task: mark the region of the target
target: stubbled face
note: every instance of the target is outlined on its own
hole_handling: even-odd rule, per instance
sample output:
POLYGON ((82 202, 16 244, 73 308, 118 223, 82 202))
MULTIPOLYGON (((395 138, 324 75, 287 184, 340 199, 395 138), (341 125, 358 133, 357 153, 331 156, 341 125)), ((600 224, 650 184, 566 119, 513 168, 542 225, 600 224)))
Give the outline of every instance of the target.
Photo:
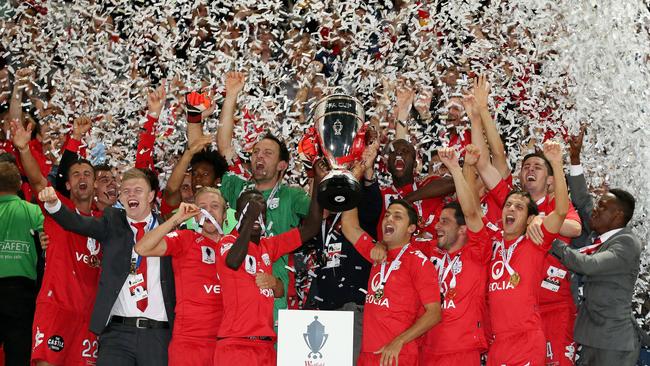
POLYGON ((182 183, 180 191, 181 193, 181 198, 183 202, 188 203, 194 203, 194 195, 192 187, 192 177, 190 174, 186 174, 182 183))
POLYGON ((128 217, 135 220, 143 220, 148 216, 151 210, 151 204, 154 198, 154 193, 151 189, 148 182, 143 178, 136 178, 123 181, 121 186, 119 199, 121 203, 125 208, 128 217))
POLYGON ((412 146, 404 140, 396 140, 389 146, 388 159, 388 169, 391 175, 398 178, 413 176, 413 172, 415 163, 415 155, 412 146))
POLYGON ((524 233, 528 222, 528 205, 529 199, 523 195, 517 194, 512 194, 507 199, 504 205, 502 215, 503 228, 505 234, 520 235, 524 233))
POLYGON ((405 244, 416 230, 416 225, 412 224, 409 224, 409 219, 407 210, 401 204, 391 204, 386 211, 382 221, 382 226, 383 242, 389 245, 398 245, 405 244))
POLYGON ((212 187, 215 185, 216 175, 214 169, 212 165, 206 162, 199 162, 192 165, 192 188, 196 190, 202 187, 212 187))
POLYGON ((268 139, 263 139, 254 146, 251 157, 251 166, 253 179, 257 181, 266 181, 275 179, 278 175, 278 173, 281 169, 280 152, 280 148, 275 141, 268 139))
POLYGON ((117 201, 118 192, 118 188, 116 176, 112 171, 108 170, 101 170, 96 173, 95 181, 94 185, 95 189, 95 195, 96 201, 104 206, 110 206, 114 205, 117 201))
POLYGON ((456 242, 460 234, 461 225, 457 224, 454 214, 455 210, 451 208, 447 208, 442 210, 439 221, 435 227, 437 234, 437 243, 439 248, 447 250, 451 248, 456 242))
POLYGON ((524 161, 519 175, 520 183, 524 190, 532 194, 545 193, 549 184, 551 183, 551 178, 543 159, 539 157, 530 157, 524 161))
POLYGON ((460 125, 463 117, 465 113, 464 107, 463 107, 461 98, 456 97, 452 97, 447 104, 446 107, 448 111, 448 117, 447 124, 450 126, 456 126, 460 125))
POLYGON ((610 230, 614 227, 613 223, 618 221, 618 215, 622 215, 622 212, 616 203, 616 196, 608 192, 602 195, 593 209, 590 218, 590 227, 598 234, 602 234, 610 230))
POLYGON ((84 201, 92 198, 94 194, 94 188, 93 190, 95 179, 93 169, 87 164, 82 163, 78 164, 75 164, 71 166, 68 172, 68 180, 66 183, 66 188, 70 190, 71 198, 82 201, 84 201))
MULTIPOLYGON (((226 209, 222 198, 216 193, 207 192, 199 195, 196 199, 196 205, 202 209, 205 209, 217 222, 221 226, 223 226, 224 217, 226 209)), ((206 219, 203 226, 203 232, 210 234, 214 234, 218 232, 217 229, 211 221, 206 219)))

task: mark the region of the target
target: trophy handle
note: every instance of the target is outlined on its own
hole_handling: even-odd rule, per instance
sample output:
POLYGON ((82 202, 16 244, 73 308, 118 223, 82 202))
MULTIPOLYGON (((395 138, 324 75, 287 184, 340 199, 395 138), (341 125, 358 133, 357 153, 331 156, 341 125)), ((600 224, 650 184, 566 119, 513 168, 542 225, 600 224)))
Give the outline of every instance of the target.
POLYGON ((324 334, 323 340, 321 346, 320 344, 319 350, 321 350, 324 346, 328 338, 328 334, 324 334))

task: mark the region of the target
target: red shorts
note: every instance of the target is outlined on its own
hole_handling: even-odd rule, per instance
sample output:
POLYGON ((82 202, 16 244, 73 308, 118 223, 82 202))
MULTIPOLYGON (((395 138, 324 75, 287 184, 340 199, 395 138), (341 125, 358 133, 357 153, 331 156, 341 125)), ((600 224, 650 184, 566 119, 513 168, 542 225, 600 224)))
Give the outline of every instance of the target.
POLYGON ((540 315, 542 319, 545 337, 546 337, 546 366, 571 366, 575 364, 576 346, 573 337, 573 332, 576 315, 575 310, 571 305, 564 307, 556 307, 547 310, 541 309, 540 315))
MULTIPOLYGON (((357 366, 379 366, 381 359, 381 354, 376 354, 368 352, 361 352, 357 361, 357 366)), ((419 366, 418 355, 408 354, 400 354, 398 361, 399 366, 419 366)), ((393 363, 393 364, 389 366, 394 366, 397 364, 393 363)))
POLYGON ((168 348, 168 366, 213 366, 216 343, 216 337, 213 339, 203 339, 192 337, 173 335, 168 348))
POLYGON ((543 331, 539 330, 516 333, 510 333, 506 335, 497 335, 488 352, 488 357, 487 366, 544 366, 545 356, 545 339, 543 331))
POLYGON ((242 366, 276 366, 276 353, 273 341, 251 340, 244 338, 225 338, 217 341, 214 356, 214 366, 227 366, 231 365, 242 366))
POLYGON ((434 354, 426 352, 420 352, 420 366, 456 366, 460 365, 467 366, 481 366, 481 352, 477 350, 473 351, 469 350, 455 353, 443 354, 434 354))
POLYGON ((56 304, 48 303, 37 303, 32 332, 32 347, 31 364, 35 365, 38 361, 45 361, 54 365, 76 365, 86 366, 95 365, 97 360, 98 346, 97 337, 88 329, 90 314, 81 314, 63 309, 56 304))

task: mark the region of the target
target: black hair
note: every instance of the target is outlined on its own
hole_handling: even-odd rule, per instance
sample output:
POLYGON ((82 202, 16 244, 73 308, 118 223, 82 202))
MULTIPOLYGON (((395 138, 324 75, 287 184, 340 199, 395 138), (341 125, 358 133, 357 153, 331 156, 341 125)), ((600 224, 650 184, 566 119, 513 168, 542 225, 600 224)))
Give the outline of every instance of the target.
POLYGON ((453 209, 454 211, 454 218, 458 226, 459 225, 466 225, 465 217, 462 211, 462 208, 459 202, 455 201, 453 201, 448 203, 443 206, 443 209, 453 209))
POLYGON ((623 212, 624 214, 624 225, 627 225, 631 219, 632 219, 635 207, 635 198, 628 192, 622 189, 611 189, 607 191, 616 197, 616 203, 623 212))
POLYGON ((248 196, 257 195, 261 196, 263 199, 263 195, 262 192, 256 189, 252 188, 251 189, 247 189, 242 191, 239 196, 236 202, 236 211, 239 212, 244 209, 243 208, 243 203, 248 201, 248 196))
POLYGON ((535 153, 530 153, 525 156, 524 157, 522 161, 522 167, 525 162, 530 158, 536 157, 542 159, 544 162, 545 167, 547 168, 547 172, 548 176, 553 176, 553 170, 551 165, 549 161, 542 153, 534 152, 535 153))
POLYGON ((93 175, 96 171, 95 168, 89 160, 83 158, 79 158, 71 162, 66 173, 65 180, 67 181, 68 179, 68 175, 71 168, 76 165, 82 165, 84 164, 90 166, 93 172, 93 175))
POLYGON ((527 207, 528 211, 528 217, 539 214, 539 210, 537 205, 535 201, 530 194, 526 191, 517 189, 514 189, 509 192, 504 201, 504 206, 505 208, 505 203, 510 196, 515 195, 515 194, 520 195, 528 199, 527 207))
POLYGON ((266 139, 268 139, 273 141, 278 144, 279 148, 279 156, 281 161, 284 161, 288 163, 290 160, 290 154, 285 142, 280 139, 271 133, 267 132, 260 141, 266 139))
POLYGON ((206 149, 208 150, 203 150, 193 156, 190 162, 190 166, 200 163, 206 163, 213 167, 215 175, 215 179, 219 179, 226 173, 228 169, 228 165, 225 159, 218 151, 210 149, 206 149))
POLYGON ((112 171, 112 167, 108 164, 105 163, 97 165, 94 167, 95 173, 97 173, 101 171, 112 171))
POLYGON ((405 208, 407 212, 409 219, 409 225, 416 225, 417 227, 418 221, 418 215, 414 207, 407 201, 403 199, 396 199, 392 201, 391 202, 388 206, 389 207, 395 204, 397 204, 405 208))

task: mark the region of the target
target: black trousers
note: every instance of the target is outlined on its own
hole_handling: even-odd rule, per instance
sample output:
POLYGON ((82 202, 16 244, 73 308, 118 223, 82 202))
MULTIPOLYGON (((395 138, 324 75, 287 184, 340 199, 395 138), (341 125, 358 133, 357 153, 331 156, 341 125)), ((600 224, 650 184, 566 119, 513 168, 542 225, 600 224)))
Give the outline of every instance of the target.
POLYGON ((99 337, 99 348, 97 366, 164 366, 168 364, 168 347, 171 336, 171 329, 140 329, 133 327, 117 324, 110 324, 99 337))
POLYGON ((5 355, 5 366, 22 366, 29 365, 31 353, 32 327, 35 312, 36 286, 36 282, 24 277, 11 277, 0 279, 0 342, 3 346, 5 355))

